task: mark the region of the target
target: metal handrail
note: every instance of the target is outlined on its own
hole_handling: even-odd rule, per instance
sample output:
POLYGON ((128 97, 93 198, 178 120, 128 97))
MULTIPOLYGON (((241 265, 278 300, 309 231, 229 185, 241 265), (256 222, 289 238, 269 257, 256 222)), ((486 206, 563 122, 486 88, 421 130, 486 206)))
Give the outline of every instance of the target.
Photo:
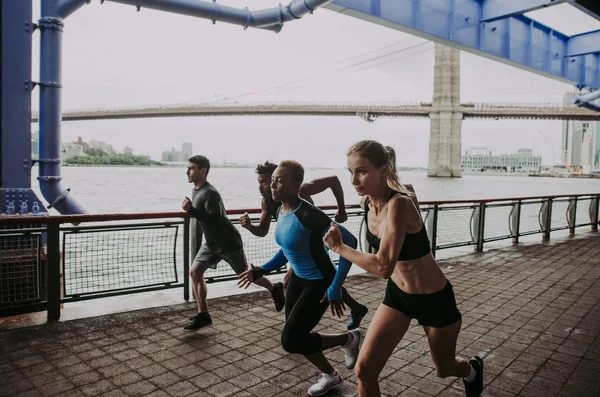
MULTIPOLYGON (((0 216, 0 225, 7 224, 42 224, 71 223, 76 224, 86 222, 98 222, 124 220, 162 219, 171 218, 190 218, 189 214, 185 212, 157 212, 155 213, 124 213, 102 214, 68 215, 47 216, 29 215, 24 216, 18 215, 4 216, 0 216)), ((451 200, 443 200, 421 201, 420 206, 427 206, 461 204, 472 204, 489 203, 518 200, 533 200, 569 198, 578 197, 600 196, 600 193, 592 194, 566 194, 560 195, 528 196, 467 200, 469 199, 451 200)), ((249 214, 259 214, 262 210, 259 208, 246 208, 242 209, 237 209, 227 210, 227 215, 242 215, 247 212, 249 214)), ((334 205, 320 206, 318 207, 324 211, 331 210, 337 210, 338 207, 334 205)), ((360 204, 346 205, 346 209, 361 209, 360 204)))
MULTIPOLYGON (((24 250, 29 270, 33 256, 37 256, 37 274, 43 278, 40 289, 47 285, 38 302, 23 299, 21 310, 47 310, 50 320, 60 317, 60 305, 64 303, 110 296, 182 287, 185 301, 189 299, 189 230, 190 216, 185 212, 163 212, 158 213, 40 216, 0 216, 0 253, 11 259, 10 264, 0 264, 12 267, 19 259, 19 249, 24 250), (183 268, 175 271, 183 271, 183 282, 132 284, 128 287, 113 286, 81 293, 66 293, 66 276, 61 277, 61 249, 66 257, 70 248, 64 244, 65 235, 85 235, 94 240, 104 233, 117 232, 130 233, 162 228, 162 226, 183 227, 183 241, 177 239, 171 240, 174 265, 182 259, 175 254, 182 244, 183 268), (30 247, 31 239, 34 234, 46 241, 46 251, 40 246, 30 247), (63 290, 64 294, 61 298, 61 279, 63 290), (85 226, 70 226, 80 224, 86 222, 85 226), (33 253, 32 249, 37 249, 37 255, 33 253)), ((598 228, 598 211, 600 197, 600 193, 564 195, 517 197, 470 200, 422 201, 419 205, 429 237, 433 254, 438 250, 473 245, 475 250, 482 251, 486 242, 510 239, 516 244, 521 236, 543 233, 543 240, 549 239, 552 231, 568 229, 572 235, 577 227, 590 226, 595 232, 598 228), (511 208, 507 215, 501 210, 502 218, 508 221, 507 227, 498 228, 500 218, 486 215, 488 211, 504 207, 511 208), (554 221, 560 225, 552 224, 553 205, 568 203, 565 212, 555 210, 554 221), (495 225, 495 229, 486 236, 486 227, 495 225), (530 209, 525 217, 522 211, 524 207, 530 209), (522 220, 528 221, 528 226, 523 226, 522 220)), ((355 220, 364 213, 359 205, 347 205, 349 221, 346 225, 357 237, 361 244, 359 249, 370 252, 370 247, 363 247, 365 230, 364 219, 355 220)), ((255 239, 243 231, 244 246, 259 257, 268 255, 274 243, 271 238, 255 239)), ((256 208, 228 210, 233 223, 240 225, 237 215, 248 213, 256 220, 261 210, 256 208)), ((235 274, 221 273, 207 277, 213 282, 235 278, 235 274)), ((321 206, 331 217, 337 206, 321 206)), ((94 249, 104 247, 103 240, 92 241, 94 249)), ((6 315, 6 311, 0 298, 0 316, 6 315)), ((102 279, 99 274, 97 279, 92 279, 89 283, 100 283, 102 279)), ((119 267, 115 272, 113 277, 119 281, 119 267)), ((73 271, 73 263, 66 271, 73 271)), ((115 259, 116 266, 121 263, 115 259)))

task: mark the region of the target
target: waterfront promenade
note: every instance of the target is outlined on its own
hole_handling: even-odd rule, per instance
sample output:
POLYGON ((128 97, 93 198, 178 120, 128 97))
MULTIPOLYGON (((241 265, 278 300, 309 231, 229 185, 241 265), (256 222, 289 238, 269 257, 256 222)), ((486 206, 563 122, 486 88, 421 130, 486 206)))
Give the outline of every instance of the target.
MULTIPOLYGON (((268 293, 259 292, 210 300, 214 326, 191 334, 181 332, 195 305, 190 303, 4 331, 0 330, 0 396, 198 396, 202 397, 305 396, 308 388, 319 376, 303 357, 287 355, 280 346, 279 337, 284 314, 275 312, 268 293)), ((459 354, 466 357, 478 354, 485 356, 485 396, 600 396, 600 234, 580 231, 575 238, 558 239, 548 244, 531 244, 494 250, 441 261, 444 271, 453 284, 463 316, 463 331, 459 338, 459 354)), ((423 330, 414 323, 382 373, 382 392, 387 396, 465 396, 461 379, 436 379, 423 330)), ((368 275, 350 277, 347 285, 353 296, 368 306, 370 311, 362 326, 364 331, 383 295, 385 281, 368 275)), ((343 367, 343 354, 338 348, 327 354, 346 379, 345 385, 329 396, 356 396, 356 377, 343 367)), ((332 318, 328 312, 318 329, 331 332, 343 330, 347 321, 332 318)))

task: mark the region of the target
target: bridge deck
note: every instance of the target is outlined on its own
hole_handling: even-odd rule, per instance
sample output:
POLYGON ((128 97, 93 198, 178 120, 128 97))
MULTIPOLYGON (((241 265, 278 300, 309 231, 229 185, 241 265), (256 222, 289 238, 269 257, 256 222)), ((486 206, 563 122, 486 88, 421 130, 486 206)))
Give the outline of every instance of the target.
MULTIPOLYGON (((284 315, 275 312, 268 293, 255 293, 211 300, 214 326, 193 334, 184 334, 180 330, 194 310, 192 303, 0 332, 0 395, 5 396, 141 396, 304 396, 318 373, 301 357, 288 355, 280 348, 279 335, 284 315)), ((459 339, 459 351, 461 356, 486 355, 486 396, 596 396, 600 394, 600 241, 598 234, 584 233, 576 238, 549 245, 529 245, 491 251, 440 262, 453 285, 464 317, 463 331, 459 339)), ((382 374, 382 391, 389 396, 464 396, 462 381, 453 379, 439 379, 435 377, 423 331, 413 324, 382 374)), ((349 291, 372 309, 363 325, 365 329, 382 297, 385 281, 369 276, 354 276, 349 279, 349 291)), ((342 353, 335 349, 327 354, 347 380, 341 389, 328 395, 356 396, 356 377, 344 368, 342 353)), ((331 332, 343 330, 345 322, 326 316, 319 329, 331 332)))
MULTIPOLYGON (((64 110, 62 117, 62 121, 144 118, 171 117, 203 117, 226 116, 339 116, 344 117, 366 115, 373 117, 429 117, 430 113, 442 111, 452 111, 462 113, 464 118, 523 119, 587 120, 600 120, 600 113, 575 106, 518 104, 503 104, 465 103, 459 107, 446 109, 434 108, 431 103, 400 104, 348 103, 333 103, 276 102, 272 103, 210 104, 189 104, 106 109, 90 109, 64 110)), ((36 112, 32 112, 32 122, 37 122, 40 115, 36 112)))

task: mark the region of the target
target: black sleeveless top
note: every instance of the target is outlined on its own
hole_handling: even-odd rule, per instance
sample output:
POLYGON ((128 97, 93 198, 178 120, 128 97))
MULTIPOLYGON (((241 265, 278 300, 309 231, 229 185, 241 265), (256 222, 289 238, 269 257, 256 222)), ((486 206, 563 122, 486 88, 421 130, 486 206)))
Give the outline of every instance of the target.
MULTIPOLYGON (((406 233, 402 247, 397 260, 400 261, 405 261, 417 259, 423 257, 431 252, 430 244, 425 226, 424 224, 419 232, 412 234, 406 233)), ((366 239, 371 246, 378 250, 380 246, 381 239, 373 235, 370 231, 368 225, 369 198, 368 196, 364 203, 365 218, 366 226, 366 239)), ((394 192, 393 195, 398 194, 407 195, 403 193, 394 192)))

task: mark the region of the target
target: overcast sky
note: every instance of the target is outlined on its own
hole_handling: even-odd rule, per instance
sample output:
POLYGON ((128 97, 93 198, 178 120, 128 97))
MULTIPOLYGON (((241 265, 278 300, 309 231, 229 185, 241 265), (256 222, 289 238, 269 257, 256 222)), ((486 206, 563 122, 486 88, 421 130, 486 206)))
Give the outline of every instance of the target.
MULTIPOLYGON (((279 34, 220 23, 145 9, 138 13, 134 7, 108 2, 93 1, 66 19, 63 45, 63 109, 114 107, 203 102, 227 98, 242 101, 397 101, 406 102, 431 101, 433 89, 433 44, 419 38, 323 9, 285 26, 279 34)), ((63 142, 77 138, 105 140, 119 150, 129 144, 137 154, 148 154, 159 160, 161 152, 191 140, 195 153, 207 155, 215 161, 251 162, 292 158, 313 166, 343 167, 345 149, 358 139, 372 138, 397 147, 399 165, 428 165, 429 119, 380 119, 370 125, 358 118, 310 117, 199 117, 154 119, 63 122, 63 142)), ((463 52, 461 56, 461 102, 558 103, 565 92, 572 90, 570 85, 463 52)), ((463 124, 463 151, 473 146, 486 146, 496 154, 514 152, 521 147, 531 147, 549 164, 558 159, 562 123, 558 121, 483 121, 465 120, 463 124)), ((565 5, 535 13, 536 17, 568 34, 599 27, 600 22, 583 18, 565 5)), ((33 77, 39 75, 39 35, 37 31, 34 37, 33 77)), ((252 10, 279 4, 271 0, 251 0, 252 10)), ((251 4, 248 0, 221 0, 225 4, 242 7, 251 4)), ((39 17, 39 0, 34 0, 35 19, 39 17)), ((38 98, 34 97, 34 109, 38 108, 38 98)))

